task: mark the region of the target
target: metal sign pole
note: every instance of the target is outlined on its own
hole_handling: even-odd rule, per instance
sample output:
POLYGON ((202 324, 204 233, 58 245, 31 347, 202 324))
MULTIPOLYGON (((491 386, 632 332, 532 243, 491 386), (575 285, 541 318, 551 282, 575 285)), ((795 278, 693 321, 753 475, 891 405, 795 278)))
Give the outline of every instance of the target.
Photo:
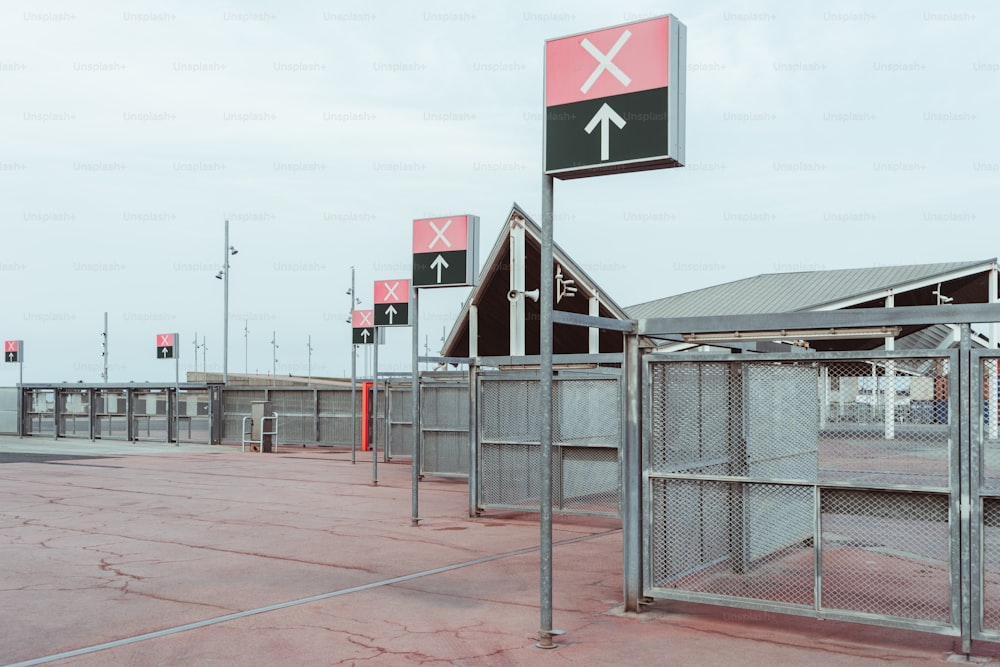
POLYGON ((552 409, 553 340, 552 321, 553 297, 553 218, 554 198, 553 176, 543 174, 543 180, 540 306, 540 384, 539 401, 541 406, 539 427, 541 451, 540 470, 540 623, 538 646, 542 648, 554 648, 552 621, 552 409))
MULTIPOLYGON (((174 410, 175 446, 179 446, 180 435, 179 394, 179 352, 175 357, 175 379, 174 402, 174 410)), ((175 349, 179 351, 179 338, 175 342, 176 347, 175 349)))
POLYGON ((23 350, 19 349, 18 354, 19 377, 18 388, 18 397, 17 401, 18 413, 18 432, 19 438, 24 436, 24 419, 23 390, 23 350))
POLYGON ((421 444, 420 421, 420 395, 418 357, 419 347, 418 288, 411 284, 410 300, 411 304, 412 346, 412 365, 411 388, 412 410, 412 449, 411 482, 411 526, 418 526, 420 520, 418 512, 418 488, 420 473, 420 450, 421 444))
POLYGON ((352 436, 351 441, 351 464, 356 463, 356 434, 357 428, 356 405, 356 360, 357 346, 352 344, 351 363, 351 418, 352 422, 351 427, 352 436))
POLYGON ((372 428, 370 429, 372 450, 372 484, 376 486, 378 482, 377 473, 378 433, 378 358, 379 336, 379 326, 373 326, 374 338, 373 365, 373 400, 370 401, 372 417, 372 428))

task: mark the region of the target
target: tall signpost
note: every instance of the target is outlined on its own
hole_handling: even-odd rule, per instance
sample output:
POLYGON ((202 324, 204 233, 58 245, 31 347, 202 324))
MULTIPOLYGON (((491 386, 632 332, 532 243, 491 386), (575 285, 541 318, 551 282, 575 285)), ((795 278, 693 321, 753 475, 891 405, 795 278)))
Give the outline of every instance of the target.
POLYGON ((412 409, 411 526, 417 526, 419 522, 418 503, 418 487, 421 465, 421 435, 420 412, 418 288, 431 288, 476 285, 478 273, 479 218, 473 214, 413 220, 413 262, 412 289, 410 296, 412 315, 412 376, 411 381, 412 409))
MULTIPOLYGON (((374 310, 352 310, 351 314, 352 332, 352 429, 351 459, 353 465, 356 461, 356 420, 354 416, 356 412, 356 399, 355 395, 356 375, 356 350, 358 345, 375 344, 374 327, 374 310)), ((354 300, 353 293, 353 277, 352 280, 352 301, 354 300)))
MULTIPOLYGON (((162 359, 174 359, 175 365, 175 386, 173 408, 175 443, 179 445, 179 371, 180 343, 179 334, 175 333, 169 333, 165 334, 157 334, 156 339, 156 350, 157 358, 162 359)), ((170 439, 169 434, 170 429, 169 426, 171 420, 168 417, 168 443, 170 439)))
MULTIPOLYGON (((380 280, 374 282, 374 322, 373 333, 377 340, 379 333, 379 327, 392 326, 409 326, 409 318, 410 280, 406 279, 380 280)), ((373 388, 374 394, 372 404, 374 426, 372 430, 373 472, 373 484, 377 485, 378 399, 379 382, 378 377, 378 343, 374 345, 373 377, 373 388)))
MULTIPOLYGON (((671 14, 659 17, 550 40, 545 43, 545 79, 544 162, 542 210, 540 376, 541 421, 539 426, 541 450, 540 473, 540 582, 541 614, 538 647, 554 649, 552 621, 552 472, 553 256, 554 178, 569 179, 683 166, 685 159, 684 132, 685 120, 686 27, 671 14)), ((642 535, 626 534, 626 543, 625 553, 638 553, 642 535)))
POLYGON ((7 363, 17 363, 19 368, 19 375, 17 405, 18 415, 17 420, 19 437, 23 437, 23 427, 24 413, 22 401, 23 389, 23 359, 24 347, 23 340, 9 340, 4 342, 4 361, 7 363))

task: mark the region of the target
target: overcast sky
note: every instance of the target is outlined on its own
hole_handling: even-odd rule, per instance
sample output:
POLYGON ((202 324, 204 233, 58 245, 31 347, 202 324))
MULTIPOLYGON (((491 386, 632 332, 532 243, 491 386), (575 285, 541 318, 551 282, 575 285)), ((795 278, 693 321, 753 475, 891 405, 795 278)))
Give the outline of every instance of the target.
MULTIPOLYGON (((155 334, 179 332, 182 372, 194 369, 194 336, 205 339, 208 369, 222 370, 223 283, 213 277, 223 264, 224 220, 230 220, 232 246, 229 370, 271 372, 272 332, 277 341, 277 373, 306 374, 310 334, 313 375, 350 374, 349 286, 354 265, 360 308, 371 308, 374 280, 410 277, 412 219, 466 213, 482 218, 480 259, 485 259, 514 201, 540 219, 544 40, 672 13, 688 26, 687 167, 555 183, 555 234, 558 243, 622 306, 764 273, 987 259, 998 255, 997 207, 1000 191, 1000 5, 989 2, 644 2, 385 3, 381 2, 7 2, 0 4, 0 307, 0 338, 25 340, 25 382, 100 381, 103 315, 109 313, 110 381, 173 381, 173 363, 155 360, 155 334)), ((468 290, 423 291, 420 336, 435 355, 468 290)), ((380 354, 380 370, 408 371, 411 350, 409 329, 392 329, 380 354)), ((0 386, 17 383, 17 364, 0 364, 0 386)))

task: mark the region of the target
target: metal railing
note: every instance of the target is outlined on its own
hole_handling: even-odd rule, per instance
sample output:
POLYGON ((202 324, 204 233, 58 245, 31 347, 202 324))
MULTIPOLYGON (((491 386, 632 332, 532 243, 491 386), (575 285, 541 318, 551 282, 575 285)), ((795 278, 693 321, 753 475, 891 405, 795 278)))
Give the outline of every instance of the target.
POLYGON ((245 452, 247 444, 254 445, 260 446, 256 451, 263 452, 263 443, 267 436, 272 436, 272 452, 278 452, 278 440, 277 436, 278 432, 277 423, 278 417, 277 413, 272 412, 270 416, 263 416, 261 427, 260 440, 252 440, 252 416, 247 416, 243 417, 242 426, 241 452, 245 452), (272 431, 267 431, 265 425, 269 419, 272 424, 272 431))

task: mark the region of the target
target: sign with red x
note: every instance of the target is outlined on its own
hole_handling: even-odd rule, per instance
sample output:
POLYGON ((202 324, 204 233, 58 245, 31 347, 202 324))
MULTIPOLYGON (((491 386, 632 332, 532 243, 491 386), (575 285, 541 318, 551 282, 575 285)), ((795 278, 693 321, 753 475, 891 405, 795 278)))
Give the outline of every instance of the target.
POLYGON ((545 48, 545 173, 563 179, 682 166, 684 162, 686 27, 672 15, 658 17, 547 41, 545 48))
POLYGON ((23 362, 23 341, 19 340, 9 340, 4 342, 4 360, 7 362, 23 362))
POLYGON ((352 312, 352 343, 356 345, 369 344, 374 344, 374 310, 356 310, 352 312))
POLYGON ((374 326, 409 326, 408 311, 410 282, 407 278, 397 280, 385 280, 375 281, 374 288, 374 326))
POLYGON ((157 358, 163 359, 179 357, 179 351, 175 344, 179 336, 177 333, 168 333, 166 334, 157 334, 156 339, 156 350, 157 358))
POLYGON ((476 284, 478 265, 478 241, 479 217, 470 215, 463 215, 413 220, 413 286, 421 287, 472 286, 476 284))

